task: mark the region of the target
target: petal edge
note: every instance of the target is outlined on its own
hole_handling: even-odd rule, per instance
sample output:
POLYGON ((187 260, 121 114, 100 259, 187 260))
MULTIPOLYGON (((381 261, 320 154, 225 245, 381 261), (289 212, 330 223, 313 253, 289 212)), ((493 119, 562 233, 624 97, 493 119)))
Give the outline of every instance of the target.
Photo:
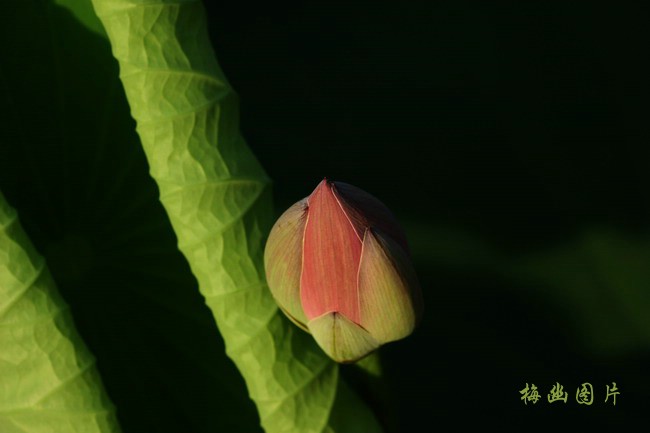
POLYGON ((378 348, 380 344, 364 329, 360 326, 356 324, 343 315, 335 312, 330 312, 308 321, 308 327, 319 346, 334 360, 340 363, 349 363, 354 362, 369 354, 378 348))
POLYGON ((307 200, 303 199, 293 205, 283 213, 281 217, 277 220, 270 233, 265 247, 264 258, 266 276, 270 291, 283 312, 295 323, 306 331, 307 319, 300 302, 300 282, 302 267, 302 256, 303 238, 307 215, 307 200))
POLYGON ((372 336, 382 344, 401 339, 412 333, 418 321, 420 305, 419 296, 420 289, 414 270, 406 253, 397 242, 375 229, 368 229, 365 235, 359 269, 358 281, 361 324, 372 336))

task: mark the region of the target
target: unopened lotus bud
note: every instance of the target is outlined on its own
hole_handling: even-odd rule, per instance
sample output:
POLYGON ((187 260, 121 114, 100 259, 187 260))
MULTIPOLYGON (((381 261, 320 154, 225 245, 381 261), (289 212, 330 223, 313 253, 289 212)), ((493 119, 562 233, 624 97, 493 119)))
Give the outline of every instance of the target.
POLYGON ((414 330, 422 309, 420 288, 410 260, 405 236, 392 214, 380 201, 362 190, 348 184, 323 180, 310 196, 294 204, 278 220, 270 232, 265 251, 265 269, 270 290, 283 312, 297 325, 311 333, 321 348, 333 359, 339 362, 354 362, 386 343, 404 338, 414 330))

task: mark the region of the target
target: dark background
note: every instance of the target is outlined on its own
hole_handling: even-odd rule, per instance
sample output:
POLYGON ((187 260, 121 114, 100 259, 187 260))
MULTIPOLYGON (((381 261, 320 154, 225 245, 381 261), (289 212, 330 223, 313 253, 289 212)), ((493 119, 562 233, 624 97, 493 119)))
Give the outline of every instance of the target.
MULTIPOLYGON (((650 315, 649 147, 647 41, 647 15, 631 6, 480 2, 352 2, 340 8, 322 0, 286 3, 207 2, 209 29, 222 68, 241 99, 241 130, 273 181, 278 213, 310 192, 324 176, 356 185, 383 200, 405 226, 423 291, 426 311, 421 327, 409 338, 382 348, 391 403, 380 415, 396 431, 484 428, 559 429, 570 426, 615 428, 638 424, 649 405, 650 315), (592 382, 596 395, 592 406, 577 405, 574 391, 584 382, 592 382), (519 390, 534 382, 543 398, 535 405, 522 403, 519 390), (567 403, 548 403, 546 396, 556 381, 570 394, 567 403), (604 402, 606 386, 615 381, 620 391, 616 406, 604 402)), ((125 432, 167 432, 253 431, 259 421, 240 377, 223 352, 216 329, 174 240, 150 177, 105 40, 79 26, 66 11, 27 1, 6 20, 1 51, 2 133, 0 148, 0 185, 38 249, 44 253, 81 333, 93 352, 125 432)), ((343 371, 354 380, 351 366, 343 371)))
POLYGON ((320 0, 287 4, 270 3, 265 7, 208 5, 214 46, 226 74, 242 99, 242 131, 273 179, 279 210, 308 194, 322 176, 352 183, 380 197, 405 224, 413 248, 426 302, 426 316, 421 327, 411 338, 385 348, 390 380, 403 431, 416 431, 425 425, 450 422, 460 428, 519 424, 522 428, 561 427, 566 422, 614 427, 630 424, 650 402, 647 396, 649 351, 649 174, 648 69, 644 63, 648 15, 629 7, 527 2, 509 6, 500 2, 351 2, 342 8, 320 0), (533 407, 523 405, 518 392, 527 382, 537 384, 543 399, 533 407), (596 401, 590 408, 576 404, 575 391, 584 381, 593 383, 596 401), (545 397, 557 380, 569 393, 569 402, 549 404, 545 397), (615 408, 604 403, 606 386, 615 380, 622 393, 615 408))

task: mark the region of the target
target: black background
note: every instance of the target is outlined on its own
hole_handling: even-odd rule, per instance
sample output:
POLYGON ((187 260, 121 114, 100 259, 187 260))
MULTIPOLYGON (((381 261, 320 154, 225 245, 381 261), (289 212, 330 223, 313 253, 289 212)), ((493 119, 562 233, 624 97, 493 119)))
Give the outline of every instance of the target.
POLYGON ((620 296, 645 307, 639 314, 647 316, 649 280, 623 268, 614 270, 639 283, 638 292, 607 284, 604 269, 631 264, 639 241, 646 261, 649 203, 648 91, 644 44, 648 39, 645 13, 630 6, 526 2, 351 2, 344 7, 312 0, 255 7, 208 4, 213 43, 224 70, 242 99, 242 131, 273 179, 279 209, 308 194, 323 176, 352 183, 380 197, 406 224, 424 292, 426 316, 420 329, 409 339, 384 348, 395 405, 399 408, 400 431, 416 431, 426 425, 455 427, 518 426, 528 429, 595 425, 612 428, 630 424, 649 403, 644 387, 649 381, 643 367, 649 360, 647 332, 620 307, 620 296), (571 303, 539 277, 518 280, 520 262, 541 254, 558 255, 548 263, 541 260, 537 272, 555 274, 560 263, 563 282, 583 288, 571 303), (585 381, 595 386, 595 403, 589 407, 576 404, 574 391, 585 381), (540 387, 541 402, 524 405, 518 392, 529 382, 540 387), (550 388, 559 381, 570 395, 567 404, 546 401, 550 388), (616 407, 604 403, 606 387, 614 380, 622 391, 616 407), (625 256, 614 263, 590 258, 602 249, 625 256), (589 313, 598 326, 580 324, 582 308, 589 310, 596 303, 604 304, 589 313), (597 340, 617 337, 620 331, 629 342, 623 349, 597 340), (621 252, 609 235, 626 239, 621 252), (585 241, 576 253, 559 253, 585 241))

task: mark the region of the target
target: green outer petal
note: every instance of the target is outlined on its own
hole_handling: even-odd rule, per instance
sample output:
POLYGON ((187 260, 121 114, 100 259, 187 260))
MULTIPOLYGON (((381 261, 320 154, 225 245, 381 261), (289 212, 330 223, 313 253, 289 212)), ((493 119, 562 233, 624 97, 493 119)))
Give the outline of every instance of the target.
POLYGON ((414 303, 413 293, 419 292, 414 270, 404 250, 394 241, 375 230, 367 230, 364 239, 358 277, 359 297, 361 316, 361 325, 382 344, 406 337, 413 331, 417 322, 416 307, 414 303))
MULTIPOLYGON (((244 377, 251 397, 256 403, 263 427, 269 432, 321 432, 332 427, 329 421, 338 383, 338 368, 317 347, 309 335, 297 329, 282 317, 264 279, 262 244, 271 226, 272 208, 269 180, 239 133, 237 99, 221 72, 209 42, 202 3, 190 0, 175 1, 93 0, 94 7, 108 34, 114 55, 120 63, 120 74, 150 168, 150 173, 158 184, 161 199, 177 236, 180 249, 186 257, 223 336, 227 352, 244 377)), ((365 414, 367 432, 379 431, 373 419, 365 414)), ((353 431, 342 425, 337 431, 353 431)), ((355 405, 363 404, 354 396, 355 405)))
POLYGON ((275 299, 287 316, 302 329, 306 330, 307 319, 301 305, 300 288, 300 282, 302 267, 302 256, 303 238, 307 216, 306 207, 308 202, 304 199, 288 208, 276 222, 271 231, 267 240, 264 255, 266 276, 269 287, 275 299))
POLYGON ((308 322, 308 328, 322 349, 333 359, 341 363, 347 363, 357 361, 370 353, 379 347, 379 342, 372 337, 368 332, 353 322, 343 315, 335 312, 331 312, 315 318, 308 322))
POLYGON ((37 253, 18 222, 16 212, 9 206, 0 191, 0 433, 77 432, 81 433, 120 432, 114 409, 105 392, 94 359, 77 333, 68 307, 60 296, 42 257, 37 253))

